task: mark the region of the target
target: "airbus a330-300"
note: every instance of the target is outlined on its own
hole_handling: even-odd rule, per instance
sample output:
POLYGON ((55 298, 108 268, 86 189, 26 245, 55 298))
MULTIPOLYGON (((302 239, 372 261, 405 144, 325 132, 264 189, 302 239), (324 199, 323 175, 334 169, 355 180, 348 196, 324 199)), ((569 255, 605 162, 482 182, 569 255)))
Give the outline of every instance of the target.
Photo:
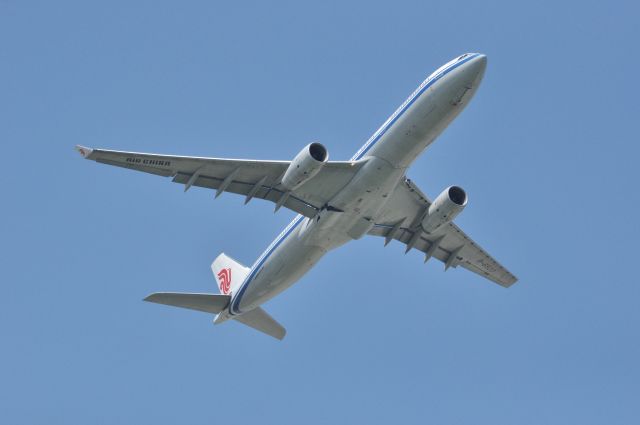
POLYGON ((214 260, 211 267, 219 286, 220 294, 182 293, 153 293, 145 301, 208 312, 215 315, 214 324, 233 319, 279 339, 284 337, 286 330, 260 306, 294 284, 328 252, 348 242, 369 235, 383 237, 385 245, 394 239, 405 245, 405 253, 413 249, 423 252, 425 261, 434 258, 444 263, 445 269, 461 266, 507 288, 518 280, 462 231, 452 220, 467 206, 467 194, 458 186, 447 187, 432 201, 405 175, 409 167, 462 110, 477 91, 486 67, 486 55, 468 52, 449 62, 431 74, 348 161, 330 161, 327 149, 320 142, 306 145, 291 161, 243 160, 151 154, 76 147, 83 157, 98 162, 172 178, 173 182, 183 184, 185 191, 194 186, 215 190, 216 197, 225 192, 243 195, 246 203, 255 198, 273 201, 276 211, 283 207, 299 213, 255 262, 252 267, 247 267, 223 253, 214 260))

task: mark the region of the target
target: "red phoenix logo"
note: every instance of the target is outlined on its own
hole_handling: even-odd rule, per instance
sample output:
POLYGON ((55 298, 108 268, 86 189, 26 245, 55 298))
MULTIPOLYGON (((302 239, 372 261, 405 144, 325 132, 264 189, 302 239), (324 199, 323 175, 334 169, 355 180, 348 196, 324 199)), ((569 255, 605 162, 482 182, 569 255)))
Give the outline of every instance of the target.
POLYGON ((228 294, 230 290, 231 280, 231 268, 225 268, 220 271, 217 275, 217 276, 219 280, 219 287, 223 294, 228 294))

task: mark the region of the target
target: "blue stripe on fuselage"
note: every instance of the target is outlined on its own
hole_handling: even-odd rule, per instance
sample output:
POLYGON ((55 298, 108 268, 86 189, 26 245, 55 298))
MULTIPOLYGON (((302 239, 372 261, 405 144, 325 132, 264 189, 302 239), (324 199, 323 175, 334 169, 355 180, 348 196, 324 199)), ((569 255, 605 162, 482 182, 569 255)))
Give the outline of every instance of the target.
POLYGON ((252 280, 273 252, 293 231, 301 223, 304 218, 302 215, 298 215, 272 243, 259 258, 255 265, 252 268, 249 274, 241 286, 240 289, 231 301, 229 311, 233 315, 240 314, 239 305, 241 298, 252 280))
POLYGON ((371 137, 350 160, 358 160, 362 158, 388 130, 403 114, 420 96, 423 93, 437 81, 449 72, 479 55, 480 54, 472 54, 463 59, 453 63, 449 67, 436 71, 438 73, 430 75, 418 88, 392 115, 371 137))
MULTIPOLYGON (((436 82, 445 75, 454 69, 480 55, 478 54, 472 54, 463 59, 453 63, 448 67, 437 71, 429 76, 418 88, 371 137, 352 158, 352 161, 361 159, 379 140, 388 130, 419 97, 423 93, 436 82)), ((237 293, 233 297, 229 309, 230 314, 235 315, 243 313, 239 309, 239 305, 242 297, 249 285, 266 261, 271 255, 302 221, 304 216, 298 215, 272 243, 263 253, 256 262, 237 293)))

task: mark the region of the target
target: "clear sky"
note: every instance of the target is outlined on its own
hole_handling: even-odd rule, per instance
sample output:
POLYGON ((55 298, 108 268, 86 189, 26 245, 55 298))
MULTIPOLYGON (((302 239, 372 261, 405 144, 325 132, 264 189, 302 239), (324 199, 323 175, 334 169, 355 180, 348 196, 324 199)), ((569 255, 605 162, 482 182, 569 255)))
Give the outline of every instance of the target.
POLYGON ((637 265, 639 230, 638 111, 638 7, 631 1, 522 2, 504 1, 390 2, 28 1, 0 0, 0 137, 4 170, 1 216, 0 377, 0 422, 8 424, 390 424, 632 424, 640 419, 640 286, 637 265), (465 187, 471 200, 457 222, 521 279, 506 290, 462 269, 444 271, 440 262, 423 265, 421 254, 368 237, 334 251, 296 285, 265 306, 288 329, 282 343, 234 322, 214 327, 208 315, 141 302, 151 291, 217 291, 208 265, 222 251, 250 265, 295 214, 259 200, 243 207, 243 199, 227 193, 214 202, 213 192, 195 188, 187 193, 167 179, 84 161, 72 148, 76 144, 115 149, 202 156, 290 159, 309 141, 322 141, 334 159, 348 159, 428 74, 463 52, 484 52, 490 59, 483 84, 471 104, 411 168, 408 174, 431 197, 452 183, 465 187))

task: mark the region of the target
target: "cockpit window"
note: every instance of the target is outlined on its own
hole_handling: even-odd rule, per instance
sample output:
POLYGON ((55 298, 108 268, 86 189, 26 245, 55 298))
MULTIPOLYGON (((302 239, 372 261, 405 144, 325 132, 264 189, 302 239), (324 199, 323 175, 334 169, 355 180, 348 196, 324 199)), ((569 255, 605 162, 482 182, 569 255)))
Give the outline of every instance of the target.
POLYGON ((458 61, 463 59, 471 55, 468 53, 466 53, 462 55, 457 58, 458 61))

